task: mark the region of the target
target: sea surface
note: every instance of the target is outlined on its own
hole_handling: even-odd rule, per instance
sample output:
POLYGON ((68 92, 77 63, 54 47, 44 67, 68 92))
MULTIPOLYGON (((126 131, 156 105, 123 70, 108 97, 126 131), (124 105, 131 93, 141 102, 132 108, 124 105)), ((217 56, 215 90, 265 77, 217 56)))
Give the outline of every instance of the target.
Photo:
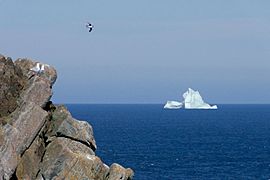
POLYGON ((93 126, 94 134, 98 148, 96 153, 106 164, 111 165, 114 161, 126 167, 132 168, 135 172, 134 180, 152 180, 211 179, 241 179, 245 180, 252 179, 261 180, 266 179, 270 179, 270 105, 219 105, 219 110, 165 110, 161 104, 151 105, 138 104, 134 105, 89 105, 69 104, 67 107, 75 118, 88 121, 93 126))

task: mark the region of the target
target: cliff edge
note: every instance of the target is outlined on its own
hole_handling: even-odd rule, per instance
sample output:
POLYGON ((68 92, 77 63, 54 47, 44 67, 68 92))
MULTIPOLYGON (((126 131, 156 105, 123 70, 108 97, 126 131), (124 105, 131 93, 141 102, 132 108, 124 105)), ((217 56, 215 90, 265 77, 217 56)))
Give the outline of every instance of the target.
POLYGON ((70 113, 63 105, 55 106, 50 100, 52 93, 52 87, 57 77, 56 69, 43 63, 44 70, 37 72, 30 70, 39 63, 28 59, 19 59, 14 62, 10 58, 0 55, 0 158, 0 180, 9 179, 78 179, 105 180, 131 180, 134 173, 130 168, 125 168, 118 164, 114 163, 110 167, 103 163, 100 158, 95 155, 95 151, 97 148, 91 125, 84 121, 79 121, 73 118, 70 113))

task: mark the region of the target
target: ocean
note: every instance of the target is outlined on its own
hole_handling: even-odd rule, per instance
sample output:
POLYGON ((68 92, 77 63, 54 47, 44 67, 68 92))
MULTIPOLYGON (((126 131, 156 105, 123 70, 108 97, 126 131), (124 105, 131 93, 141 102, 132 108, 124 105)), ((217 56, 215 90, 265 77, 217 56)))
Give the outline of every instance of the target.
POLYGON ((142 104, 130 105, 119 105, 115 104, 99 105, 90 105, 68 104, 67 107, 76 119, 88 121, 93 126, 96 142, 98 147, 96 153, 107 165, 117 162, 125 167, 129 167, 133 169, 135 173, 134 180, 155 180, 210 179, 241 179, 245 180, 252 179, 270 179, 270 105, 219 105, 219 110, 165 110, 161 104, 149 105, 142 104))

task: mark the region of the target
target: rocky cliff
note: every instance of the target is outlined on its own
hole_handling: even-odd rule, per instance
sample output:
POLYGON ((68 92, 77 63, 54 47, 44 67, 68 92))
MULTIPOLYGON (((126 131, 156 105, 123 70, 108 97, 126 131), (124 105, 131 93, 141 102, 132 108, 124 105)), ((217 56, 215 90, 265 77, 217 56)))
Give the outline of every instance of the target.
POLYGON ((95 151, 97 148, 91 125, 84 121, 80 121, 73 118, 67 109, 63 105, 55 106, 50 100, 52 93, 52 87, 57 77, 56 70, 47 64, 42 72, 36 72, 29 70, 38 63, 28 59, 19 59, 14 62, 9 58, 0 55, 0 158, 0 180, 5 179, 71 179, 114 180, 125 180, 132 179, 133 175, 133 171, 127 167, 127 169, 115 163, 110 166, 110 167, 103 163, 100 158, 95 155, 95 151))

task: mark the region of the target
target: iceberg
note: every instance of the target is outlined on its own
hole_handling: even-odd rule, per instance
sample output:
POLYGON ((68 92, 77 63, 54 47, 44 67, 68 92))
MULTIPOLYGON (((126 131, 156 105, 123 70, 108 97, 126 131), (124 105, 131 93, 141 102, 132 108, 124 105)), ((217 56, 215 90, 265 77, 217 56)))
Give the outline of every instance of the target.
POLYGON ((168 102, 164 105, 164 109, 180 109, 183 105, 183 103, 176 101, 166 101, 168 102))
POLYGON ((185 109, 217 109, 217 105, 214 105, 212 106, 204 102, 199 92, 197 91, 192 90, 194 89, 189 88, 188 91, 186 91, 183 95, 184 100, 183 102, 185 109))
POLYGON ((189 88, 183 95, 184 100, 182 102, 174 101, 166 101, 168 102, 164 105, 164 109, 179 109, 183 107, 183 108, 188 109, 216 109, 218 108, 217 105, 210 105, 206 103, 205 103, 203 99, 198 91, 194 91, 193 89, 189 88))

